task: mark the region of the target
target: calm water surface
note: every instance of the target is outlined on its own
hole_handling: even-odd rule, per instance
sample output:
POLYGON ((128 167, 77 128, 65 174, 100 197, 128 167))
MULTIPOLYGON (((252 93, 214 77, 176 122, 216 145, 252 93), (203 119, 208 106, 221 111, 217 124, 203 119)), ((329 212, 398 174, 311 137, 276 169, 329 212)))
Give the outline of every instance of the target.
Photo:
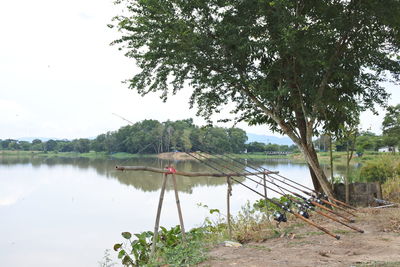
MULTIPOLYGON (((153 229, 162 179, 161 175, 147 172, 121 172, 114 169, 118 164, 158 167, 166 166, 169 162, 150 158, 126 160, 61 159, 40 159, 34 158, 0 157, 0 265, 5 267, 48 266, 98 266, 106 249, 112 249, 112 245, 123 240, 119 233, 124 231, 137 232, 153 229)), ((200 207, 196 204, 201 203, 225 212, 226 208, 226 178, 187 178, 178 176, 177 179, 185 225, 187 229, 201 225, 208 212, 200 207)), ((279 170, 280 174, 291 178, 309 187, 312 185, 306 165, 283 160, 269 160, 255 163, 271 170, 279 170)), ((179 224, 171 182, 165 195, 160 225, 170 227, 179 224)), ((239 185, 233 185, 232 210, 235 214, 247 200, 253 201, 261 197, 239 185)), ((172 162, 178 170, 196 172, 216 172, 203 164, 193 161, 172 162)), ((254 187, 251 181, 244 182, 254 187)), ((110 251, 114 259, 115 253, 110 251)))

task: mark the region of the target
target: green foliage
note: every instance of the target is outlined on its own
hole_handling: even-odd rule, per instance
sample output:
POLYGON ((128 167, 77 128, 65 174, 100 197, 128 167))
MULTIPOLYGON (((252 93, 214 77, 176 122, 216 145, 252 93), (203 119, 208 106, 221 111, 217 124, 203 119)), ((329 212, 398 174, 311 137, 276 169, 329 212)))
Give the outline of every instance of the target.
POLYGON ((397 135, 399 138, 400 134, 400 104, 399 104, 395 106, 390 106, 387 108, 387 112, 385 115, 384 120, 382 124, 383 128, 383 133, 386 134, 394 136, 397 135))
POLYGON ((164 227, 160 227, 161 230, 159 231, 156 244, 157 252, 154 258, 150 258, 152 240, 154 233, 150 231, 144 232, 137 234, 132 234, 128 232, 124 232, 120 235, 128 242, 114 244, 114 250, 118 253, 118 257, 124 266, 159 266, 165 264, 171 264, 174 266, 188 266, 199 263, 205 259, 204 248, 201 243, 200 240, 203 235, 203 230, 199 228, 192 229, 190 232, 186 233, 186 240, 182 242, 182 233, 179 225, 168 230, 164 227))
POLYGON ((147 232, 143 232, 139 234, 133 234, 136 238, 132 241, 132 234, 128 232, 124 232, 121 234, 123 238, 127 240, 127 243, 118 243, 113 246, 114 251, 118 252, 118 258, 121 259, 122 264, 126 266, 142 266, 148 263, 150 259, 151 244, 153 233, 149 231, 147 232))
POLYGON ((204 229, 200 228, 193 228, 190 232, 186 233, 186 238, 185 242, 180 242, 180 232, 178 235, 176 226, 174 230, 173 227, 167 234, 170 239, 170 245, 166 245, 162 247, 159 251, 157 256, 158 260, 153 260, 150 265, 158 266, 162 265, 181 266, 193 266, 207 259, 206 249, 203 243, 204 233, 204 229))
POLYGON ((384 199, 397 203, 400 203, 400 164, 399 162, 399 167, 396 175, 388 179, 382 186, 382 191, 384 199))
POLYGON ((373 107, 374 102, 381 103, 387 96, 377 82, 382 80, 383 69, 398 74, 399 67, 395 57, 388 56, 399 52, 398 31, 399 21, 398 17, 399 3, 391 0, 387 5, 381 5, 379 1, 366 2, 332 1, 305 2, 287 1, 273 1, 274 5, 265 1, 189 1, 140 1, 133 3, 123 0, 116 3, 128 6, 129 15, 115 17, 113 27, 117 28, 121 37, 112 43, 125 51, 126 56, 135 59, 142 71, 127 81, 130 88, 137 89, 141 95, 160 90, 162 99, 167 99, 169 90, 175 93, 184 87, 187 80, 194 89, 190 104, 198 103, 201 115, 208 117, 214 112, 219 112, 222 105, 233 101, 237 106, 235 112, 239 119, 247 119, 251 124, 268 123, 276 130, 286 131, 286 121, 298 128, 302 128, 299 116, 327 122, 325 126, 334 129, 338 122, 350 120, 352 115, 349 109, 373 107), (261 101, 257 101, 252 96, 258 97, 261 101))
MULTIPOLYGON (((281 211, 283 209, 271 202, 265 200, 265 199, 262 198, 258 200, 253 204, 253 208, 256 210, 267 212, 281 211)), ((292 201, 288 198, 284 196, 279 197, 281 198, 272 198, 273 201, 282 205, 285 203, 289 204, 290 206, 292 203, 292 201)))
MULTIPOLYGON (((206 218, 202 227, 206 234, 206 239, 217 243, 231 238, 241 243, 256 242, 260 242, 272 238, 278 237, 288 229, 285 227, 278 229, 271 216, 274 211, 282 211, 281 208, 269 203, 265 205, 265 199, 261 199, 252 204, 248 201, 241 208, 237 215, 231 217, 232 236, 229 236, 228 226, 227 224, 226 217, 219 212, 215 212, 206 205, 198 204, 199 206, 207 209, 210 214, 214 213, 214 215, 206 218)), ((280 203, 289 202, 285 196, 280 198, 274 198, 275 201, 280 203)))
POLYGON ((297 151, 297 146, 295 145, 290 146, 286 145, 270 144, 272 143, 266 144, 259 142, 252 142, 246 145, 247 151, 247 152, 251 153, 258 152, 278 152, 276 151, 283 152, 289 152, 297 151))
POLYGON ((390 106, 387 108, 387 112, 385 115, 384 120, 382 124, 384 137, 383 140, 383 144, 392 148, 393 152, 395 152, 395 150, 396 146, 400 146, 400 104, 399 104, 395 106, 390 106))
POLYGON ((369 132, 362 132, 357 138, 355 146, 357 151, 363 152, 366 151, 376 151, 380 148, 384 146, 382 136, 379 136, 369 132))
POLYGON ((289 136, 301 149, 323 189, 328 195, 332 194, 327 179, 319 167, 312 142, 312 136, 322 131, 336 133, 340 125, 352 123, 359 112, 368 109, 374 110, 375 104, 384 105, 389 96, 381 85, 383 81, 400 81, 400 65, 396 56, 400 51, 399 35, 400 21, 399 17, 400 1, 390 0, 383 6, 380 0, 364 1, 265 1, 231 1, 227 0, 209 1, 184 1, 168 0, 140 1, 120 0, 115 3, 124 6, 127 12, 114 18, 111 27, 115 27, 120 37, 113 43, 138 65, 140 71, 126 81, 129 87, 144 95, 151 92, 159 92, 162 99, 167 100, 169 94, 175 94, 189 85, 192 90, 189 104, 198 106, 198 114, 210 120, 211 116, 228 107, 235 116, 233 121, 245 121, 251 125, 266 124, 273 130, 289 136))
POLYGON ((400 162, 390 157, 386 156, 381 158, 378 160, 371 162, 367 162, 366 165, 361 168, 360 175, 361 178, 368 182, 378 182, 383 183, 390 179, 395 177, 400 174, 400 162))
MULTIPOLYGON (((98 135, 94 140, 81 138, 70 141, 68 140, 51 140, 44 142, 37 139, 31 143, 12 139, 0 140, 0 149, 7 150, 30 150, 50 152, 70 152, 87 153, 91 150, 97 152, 106 152, 114 155, 116 152, 134 154, 151 154, 174 151, 178 150, 181 151, 205 150, 212 151, 240 153, 244 151, 247 138, 246 132, 240 128, 204 127, 199 127, 193 124, 193 119, 184 120, 160 122, 156 120, 144 120, 135 124, 122 127, 116 131, 98 135)), ((116 155, 117 158, 123 154, 116 155)))

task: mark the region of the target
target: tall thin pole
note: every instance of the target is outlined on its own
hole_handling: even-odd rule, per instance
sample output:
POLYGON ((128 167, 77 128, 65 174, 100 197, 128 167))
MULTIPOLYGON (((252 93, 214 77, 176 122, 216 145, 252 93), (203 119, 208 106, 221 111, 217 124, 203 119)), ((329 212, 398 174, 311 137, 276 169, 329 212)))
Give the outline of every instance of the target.
POLYGON ((175 173, 172 173, 172 177, 175 194, 175 196, 177 207, 179 218, 182 235, 183 240, 185 240, 185 231, 183 219, 180 203, 178 192, 177 188, 176 177, 175 173))
POLYGON ((263 177, 264 193, 265 203, 265 207, 266 207, 265 211, 267 215, 268 216, 269 216, 269 212, 267 206, 268 201, 267 192, 266 178, 266 174, 264 172, 263 177))
POLYGON ((265 200, 265 204, 267 204, 267 190, 266 179, 266 175, 264 172, 263 177, 264 192, 265 200))
POLYGON ((166 187, 167 178, 167 174, 163 174, 163 181, 159 199, 159 202, 157 212, 155 225, 154 230, 153 240, 151 250, 151 256, 155 255, 154 254, 157 240, 158 234, 159 225, 161 212, 163 201, 165 191, 166 187))
POLYGON ((332 139, 332 135, 333 134, 329 133, 329 142, 330 158, 330 168, 331 180, 332 190, 334 190, 334 178, 333 161, 333 148, 332 139))
POLYGON ((227 216, 228 232, 230 240, 232 237, 231 218, 230 207, 230 197, 232 194, 231 177, 229 176, 227 176, 227 216))

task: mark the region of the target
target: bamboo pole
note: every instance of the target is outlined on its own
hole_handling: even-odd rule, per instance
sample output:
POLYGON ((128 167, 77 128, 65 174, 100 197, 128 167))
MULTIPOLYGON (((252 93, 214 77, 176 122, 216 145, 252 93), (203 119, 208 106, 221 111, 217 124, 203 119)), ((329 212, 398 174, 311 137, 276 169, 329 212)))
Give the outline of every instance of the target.
POLYGON ((157 212, 155 225, 154 230, 153 240, 151 250, 151 257, 153 256, 155 251, 158 234, 159 225, 161 212, 163 201, 165 191, 166 187, 167 178, 167 174, 163 174, 163 181, 159 199, 159 202, 157 212))
POLYGON ((230 196, 232 195, 232 191, 231 180, 230 176, 227 176, 227 216, 228 232, 230 240, 232 237, 231 218, 230 209, 230 196))
POLYGON ((176 180, 176 176, 173 172, 172 177, 175 194, 175 196, 177 207, 179 218, 182 235, 183 240, 187 239, 186 238, 185 235, 185 231, 183 218, 181 208, 180 203, 177 186, 176 180))
POLYGON ((321 212, 322 211, 315 210, 315 212, 332 220, 337 222, 341 224, 358 232, 363 233, 365 232, 363 230, 358 228, 354 226, 349 225, 332 216, 329 215, 329 214, 321 212))
POLYGON ((335 214, 335 215, 340 217, 351 223, 354 223, 355 222, 354 219, 352 219, 341 214, 326 207, 314 201, 310 201, 310 203, 317 207, 319 207, 319 208, 327 211, 331 213, 335 214))
POLYGON ((263 177, 264 192, 265 200, 265 204, 267 204, 267 190, 266 179, 266 175, 264 172, 263 177))
POLYGON ((321 198, 320 200, 326 204, 339 209, 355 217, 356 217, 356 214, 353 213, 340 206, 339 206, 332 202, 330 202, 326 200, 321 198))
POLYGON ((340 238, 340 236, 338 235, 336 235, 325 228, 304 217, 296 213, 292 213, 293 215, 302 220, 317 228, 322 231, 331 236, 337 239, 338 241, 340 238))

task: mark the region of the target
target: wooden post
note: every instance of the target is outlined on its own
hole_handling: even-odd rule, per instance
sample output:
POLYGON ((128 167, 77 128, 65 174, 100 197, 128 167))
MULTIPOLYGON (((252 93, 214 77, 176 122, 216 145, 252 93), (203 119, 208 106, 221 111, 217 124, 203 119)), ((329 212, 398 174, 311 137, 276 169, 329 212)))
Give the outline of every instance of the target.
POLYGON ((267 199, 267 194, 266 179, 266 175, 264 172, 263 177, 264 191, 265 203, 266 205, 268 200, 267 199))
POLYGON ((178 197, 178 192, 176 180, 176 176, 174 172, 172 175, 173 184, 175 193, 175 197, 178 211, 179 218, 182 235, 183 240, 185 240, 185 231, 183 219, 180 203, 179 196, 178 197))
POLYGON ((381 186, 379 182, 375 182, 376 192, 377 190, 377 196, 376 198, 380 199, 384 198, 382 196, 382 191, 381 186))
POLYGON ((161 212, 163 201, 165 191, 166 187, 167 178, 167 174, 163 174, 163 181, 159 199, 159 202, 157 212, 155 225, 154 230, 153 240, 151 250, 151 257, 153 256, 155 251, 158 234, 159 225, 161 212))
POLYGON ((232 237, 231 221, 230 206, 230 197, 232 194, 231 177, 229 176, 227 176, 227 216, 228 232, 230 240, 232 237))

